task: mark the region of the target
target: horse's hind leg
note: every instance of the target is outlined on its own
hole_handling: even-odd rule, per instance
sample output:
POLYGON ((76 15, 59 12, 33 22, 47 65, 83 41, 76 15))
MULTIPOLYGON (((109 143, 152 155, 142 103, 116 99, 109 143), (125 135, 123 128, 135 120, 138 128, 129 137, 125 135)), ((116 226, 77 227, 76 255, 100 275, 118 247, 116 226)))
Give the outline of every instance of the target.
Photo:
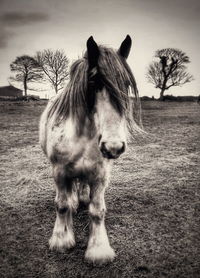
POLYGON ((75 242, 73 230, 73 223, 72 214, 73 210, 76 210, 78 204, 77 193, 73 186, 73 181, 65 176, 65 170, 61 167, 54 167, 54 176, 56 184, 56 196, 55 200, 56 206, 56 219, 54 227, 52 236, 49 241, 50 247, 52 249, 61 250, 65 248, 70 248, 74 246, 75 242))
POLYGON ((79 194, 79 200, 80 204, 82 204, 86 206, 89 204, 90 200, 90 189, 88 184, 81 182, 79 184, 78 196, 79 194))
POLYGON ((89 207, 89 212, 91 219, 91 227, 89 240, 88 245, 85 256, 86 260, 92 261, 93 262, 102 263, 113 260, 115 256, 115 252, 114 251, 111 247, 108 238, 105 226, 105 221, 104 221, 106 209, 104 198, 105 187, 105 183, 104 182, 100 182, 91 186, 91 201, 89 207))

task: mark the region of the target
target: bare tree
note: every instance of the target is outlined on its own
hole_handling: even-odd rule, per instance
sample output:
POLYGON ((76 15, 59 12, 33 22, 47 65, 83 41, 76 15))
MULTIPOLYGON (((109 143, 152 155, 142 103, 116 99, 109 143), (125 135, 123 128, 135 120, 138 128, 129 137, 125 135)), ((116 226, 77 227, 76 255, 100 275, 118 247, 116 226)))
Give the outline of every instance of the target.
POLYGON ((185 53, 178 49, 169 48, 158 50, 157 50, 155 54, 155 57, 159 59, 159 61, 155 61, 150 64, 148 68, 147 74, 147 78, 149 82, 155 85, 155 88, 159 88, 161 90, 160 93, 160 99, 163 100, 164 92, 173 86, 180 86, 193 80, 193 76, 188 73, 187 73, 185 64, 186 64, 190 63, 189 58, 185 53))
POLYGON ((40 51, 36 53, 36 57, 35 58, 43 71, 46 77, 46 80, 48 80, 54 89, 56 94, 57 94, 59 90, 63 88, 65 82, 68 78, 69 73, 68 70, 69 61, 67 57, 63 51, 59 50, 53 51, 49 49, 41 51, 40 51))
POLYGON ((15 75, 10 77, 9 80, 12 81, 21 82, 23 83, 24 93, 26 97, 27 95, 28 83, 30 82, 34 82, 42 79, 43 75, 43 73, 40 68, 36 60, 33 58, 27 55, 23 55, 16 58, 15 61, 10 64, 10 68, 12 72, 15 72, 15 75))

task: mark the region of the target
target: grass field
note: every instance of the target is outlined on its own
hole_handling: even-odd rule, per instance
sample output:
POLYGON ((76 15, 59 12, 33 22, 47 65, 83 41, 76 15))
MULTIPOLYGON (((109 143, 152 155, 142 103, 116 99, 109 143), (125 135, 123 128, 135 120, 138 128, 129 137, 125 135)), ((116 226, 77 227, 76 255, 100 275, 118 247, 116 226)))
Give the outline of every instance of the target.
POLYGON ((43 102, 26 103, 0 102, 0 152, 1 156, 0 173, 0 266, 0 277, 12 278, 16 277, 21 278, 38 277, 43 278, 82 277, 107 278, 144 277, 195 278, 200 277, 199 217, 200 149, 200 107, 197 103, 187 102, 182 103, 168 102, 155 102, 142 102, 143 112, 143 122, 146 130, 152 134, 152 139, 147 142, 136 142, 129 145, 129 149, 115 164, 112 181, 106 193, 107 213, 106 222, 111 244, 116 251, 117 256, 113 263, 102 266, 95 266, 84 262, 84 253, 86 249, 88 237, 89 222, 86 210, 77 212, 74 216, 74 223, 77 246, 69 251, 58 253, 49 250, 48 241, 52 231, 55 219, 53 182, 50 165, 42 153, 38 144, 38 125, 39 117, 44 108, 43 102))

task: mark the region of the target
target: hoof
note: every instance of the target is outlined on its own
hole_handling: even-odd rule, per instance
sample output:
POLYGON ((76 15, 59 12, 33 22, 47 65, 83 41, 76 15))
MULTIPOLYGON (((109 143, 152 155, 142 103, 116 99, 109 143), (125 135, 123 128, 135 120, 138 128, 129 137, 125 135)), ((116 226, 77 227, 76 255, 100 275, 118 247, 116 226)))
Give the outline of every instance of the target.
POLYGON ((116 255, 115 254, 114 250, 109 246, 96 246, 98 247, 93 246, 93 247, 87 249, 85 255, 85 259, 89 262, 100 264, 108 263, 113 261, 116 255))
POLYGON ((75 246, 75 242, 74 235, 70 233, 54 233, 50 239, 49 241, 49 245, 51 250, 63 251, 65 249, 69 249, 75 246))

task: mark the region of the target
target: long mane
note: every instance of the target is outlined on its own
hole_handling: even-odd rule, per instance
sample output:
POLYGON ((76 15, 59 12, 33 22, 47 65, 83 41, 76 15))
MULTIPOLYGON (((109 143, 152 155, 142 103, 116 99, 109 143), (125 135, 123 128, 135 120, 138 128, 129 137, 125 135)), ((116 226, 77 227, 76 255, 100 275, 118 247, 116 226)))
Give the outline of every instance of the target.
POLYGON ((52 104, 49 110, 48 116, 51 117, 53 114, 57 123, 69 117, 70 116, 81 121, 87 117, 90 118, 95 104, 96 95, 104 86, 109 93, 111 103, 120 114, 125 116, 128 122, 129 129, 133 134, 137 129, 137 125, 141 126, 140 100, 139 99, 138 91, 135 79, 125 59, 112 49, 103 46, 99 46, 100 54, 98 62, 98 66, 89 71, 87 52, 85 54, 82 58, 73 63, 70 70, 70 79, 66 88, 52 104))

